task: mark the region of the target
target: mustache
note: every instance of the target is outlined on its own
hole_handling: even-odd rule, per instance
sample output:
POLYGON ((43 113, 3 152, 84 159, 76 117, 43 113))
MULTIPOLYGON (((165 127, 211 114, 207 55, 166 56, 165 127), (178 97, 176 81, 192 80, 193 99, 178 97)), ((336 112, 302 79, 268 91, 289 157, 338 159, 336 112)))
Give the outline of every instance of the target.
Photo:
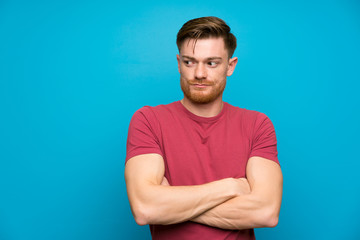
POLYGON ((210 81, 200 80, 190 80, 187 82, 191 85, 199 84, 203 85, 210 86, 214 85, 214 82, 210 81))

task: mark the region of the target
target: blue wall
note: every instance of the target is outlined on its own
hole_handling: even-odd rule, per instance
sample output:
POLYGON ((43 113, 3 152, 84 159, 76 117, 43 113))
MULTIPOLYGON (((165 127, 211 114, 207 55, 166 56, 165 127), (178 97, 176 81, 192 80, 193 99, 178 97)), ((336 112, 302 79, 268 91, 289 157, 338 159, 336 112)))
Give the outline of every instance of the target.
POLYGON ((130 212, 123 175, 127 129, 132 114, 143 105, 155 105, 179 100, 182 96, 177 69, 175 35, 185 21, 196 17, 214 15, 225 19, 238 37, 238 48, 235 54, 239 59, 237 69, 228 82, 224 100, 238 106, 264 112, 272 119, 277 131, 279 155, 285 180, 283 202, 279 225, 274 229, 256 230, 258 239, 359 239, 360 190, 359 183, 359 146, 360 18, 360 2, 353 0, 315 1, 215 1, 176 2, 128 1, 57 1, 13 1, 1 0, 0 6, 0 240, 90 239, 150 239, 148 227, 137 226, 130 212))

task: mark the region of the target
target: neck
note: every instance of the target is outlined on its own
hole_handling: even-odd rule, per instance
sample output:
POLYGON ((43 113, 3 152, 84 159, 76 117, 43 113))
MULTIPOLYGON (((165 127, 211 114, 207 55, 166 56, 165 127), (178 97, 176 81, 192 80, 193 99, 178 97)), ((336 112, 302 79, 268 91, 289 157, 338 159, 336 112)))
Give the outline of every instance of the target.
POLYGON ((221 96, 220 97, 212 102, 204 104, 196 103, 191 102, 190 100, 185 97, 181 100, 181 102, 185 108, 195 115, 202 117, 213 117, 219 114, 221 111, 223 107, 223 102, 221 96))

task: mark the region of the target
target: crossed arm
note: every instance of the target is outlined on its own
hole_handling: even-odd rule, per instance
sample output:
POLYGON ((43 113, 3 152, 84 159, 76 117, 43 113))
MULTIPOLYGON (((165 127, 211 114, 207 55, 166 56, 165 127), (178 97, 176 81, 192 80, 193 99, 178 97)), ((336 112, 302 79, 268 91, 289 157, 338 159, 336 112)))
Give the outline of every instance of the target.
POLYGON ((273 227, 277 224, 280 208, 282 192, 282 175, 279 165, 266 159, 259 157, 253 157, 249 159, 246 171, 247 175, 247 179, 243 178, 238 179, 228 178, 201 185, 187 186, 169 186, 164 179, 164 163, 162 157, 157 154, 145 154, 131 158, 127 163, 125 169, 125 177, 130 205, 134 216, 137 223, 141 225, 150 224, 172 224, 190 220, 196 222, 224 229, 244 229, 260 227, 273 227))

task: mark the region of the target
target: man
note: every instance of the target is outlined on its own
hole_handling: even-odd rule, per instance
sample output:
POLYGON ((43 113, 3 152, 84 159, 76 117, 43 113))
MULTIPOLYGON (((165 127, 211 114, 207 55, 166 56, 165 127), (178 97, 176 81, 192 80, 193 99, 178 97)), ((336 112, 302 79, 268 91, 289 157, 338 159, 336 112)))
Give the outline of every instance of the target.
POLYGON ((282 194, 282 175, 277 157, 276 139, 273 125, 264 114, 236 107, 224 102, 222 98, 227 76, 231 76, 237 63, 237 58, 232 56, 236 47, 236 39, 224 21, 215 17, 204 17, 191 20, 184 24, 177 35, 177 43, 179 50, 177 57, 181 88, 185 97, 180 101, 165 105, 141 108, 134 114, 129 127, 125 173, 128 195, 132 211, 137 223, 141 225, 149 224, 153 239, 255 239, 253 228, 277 226, 282 194))

